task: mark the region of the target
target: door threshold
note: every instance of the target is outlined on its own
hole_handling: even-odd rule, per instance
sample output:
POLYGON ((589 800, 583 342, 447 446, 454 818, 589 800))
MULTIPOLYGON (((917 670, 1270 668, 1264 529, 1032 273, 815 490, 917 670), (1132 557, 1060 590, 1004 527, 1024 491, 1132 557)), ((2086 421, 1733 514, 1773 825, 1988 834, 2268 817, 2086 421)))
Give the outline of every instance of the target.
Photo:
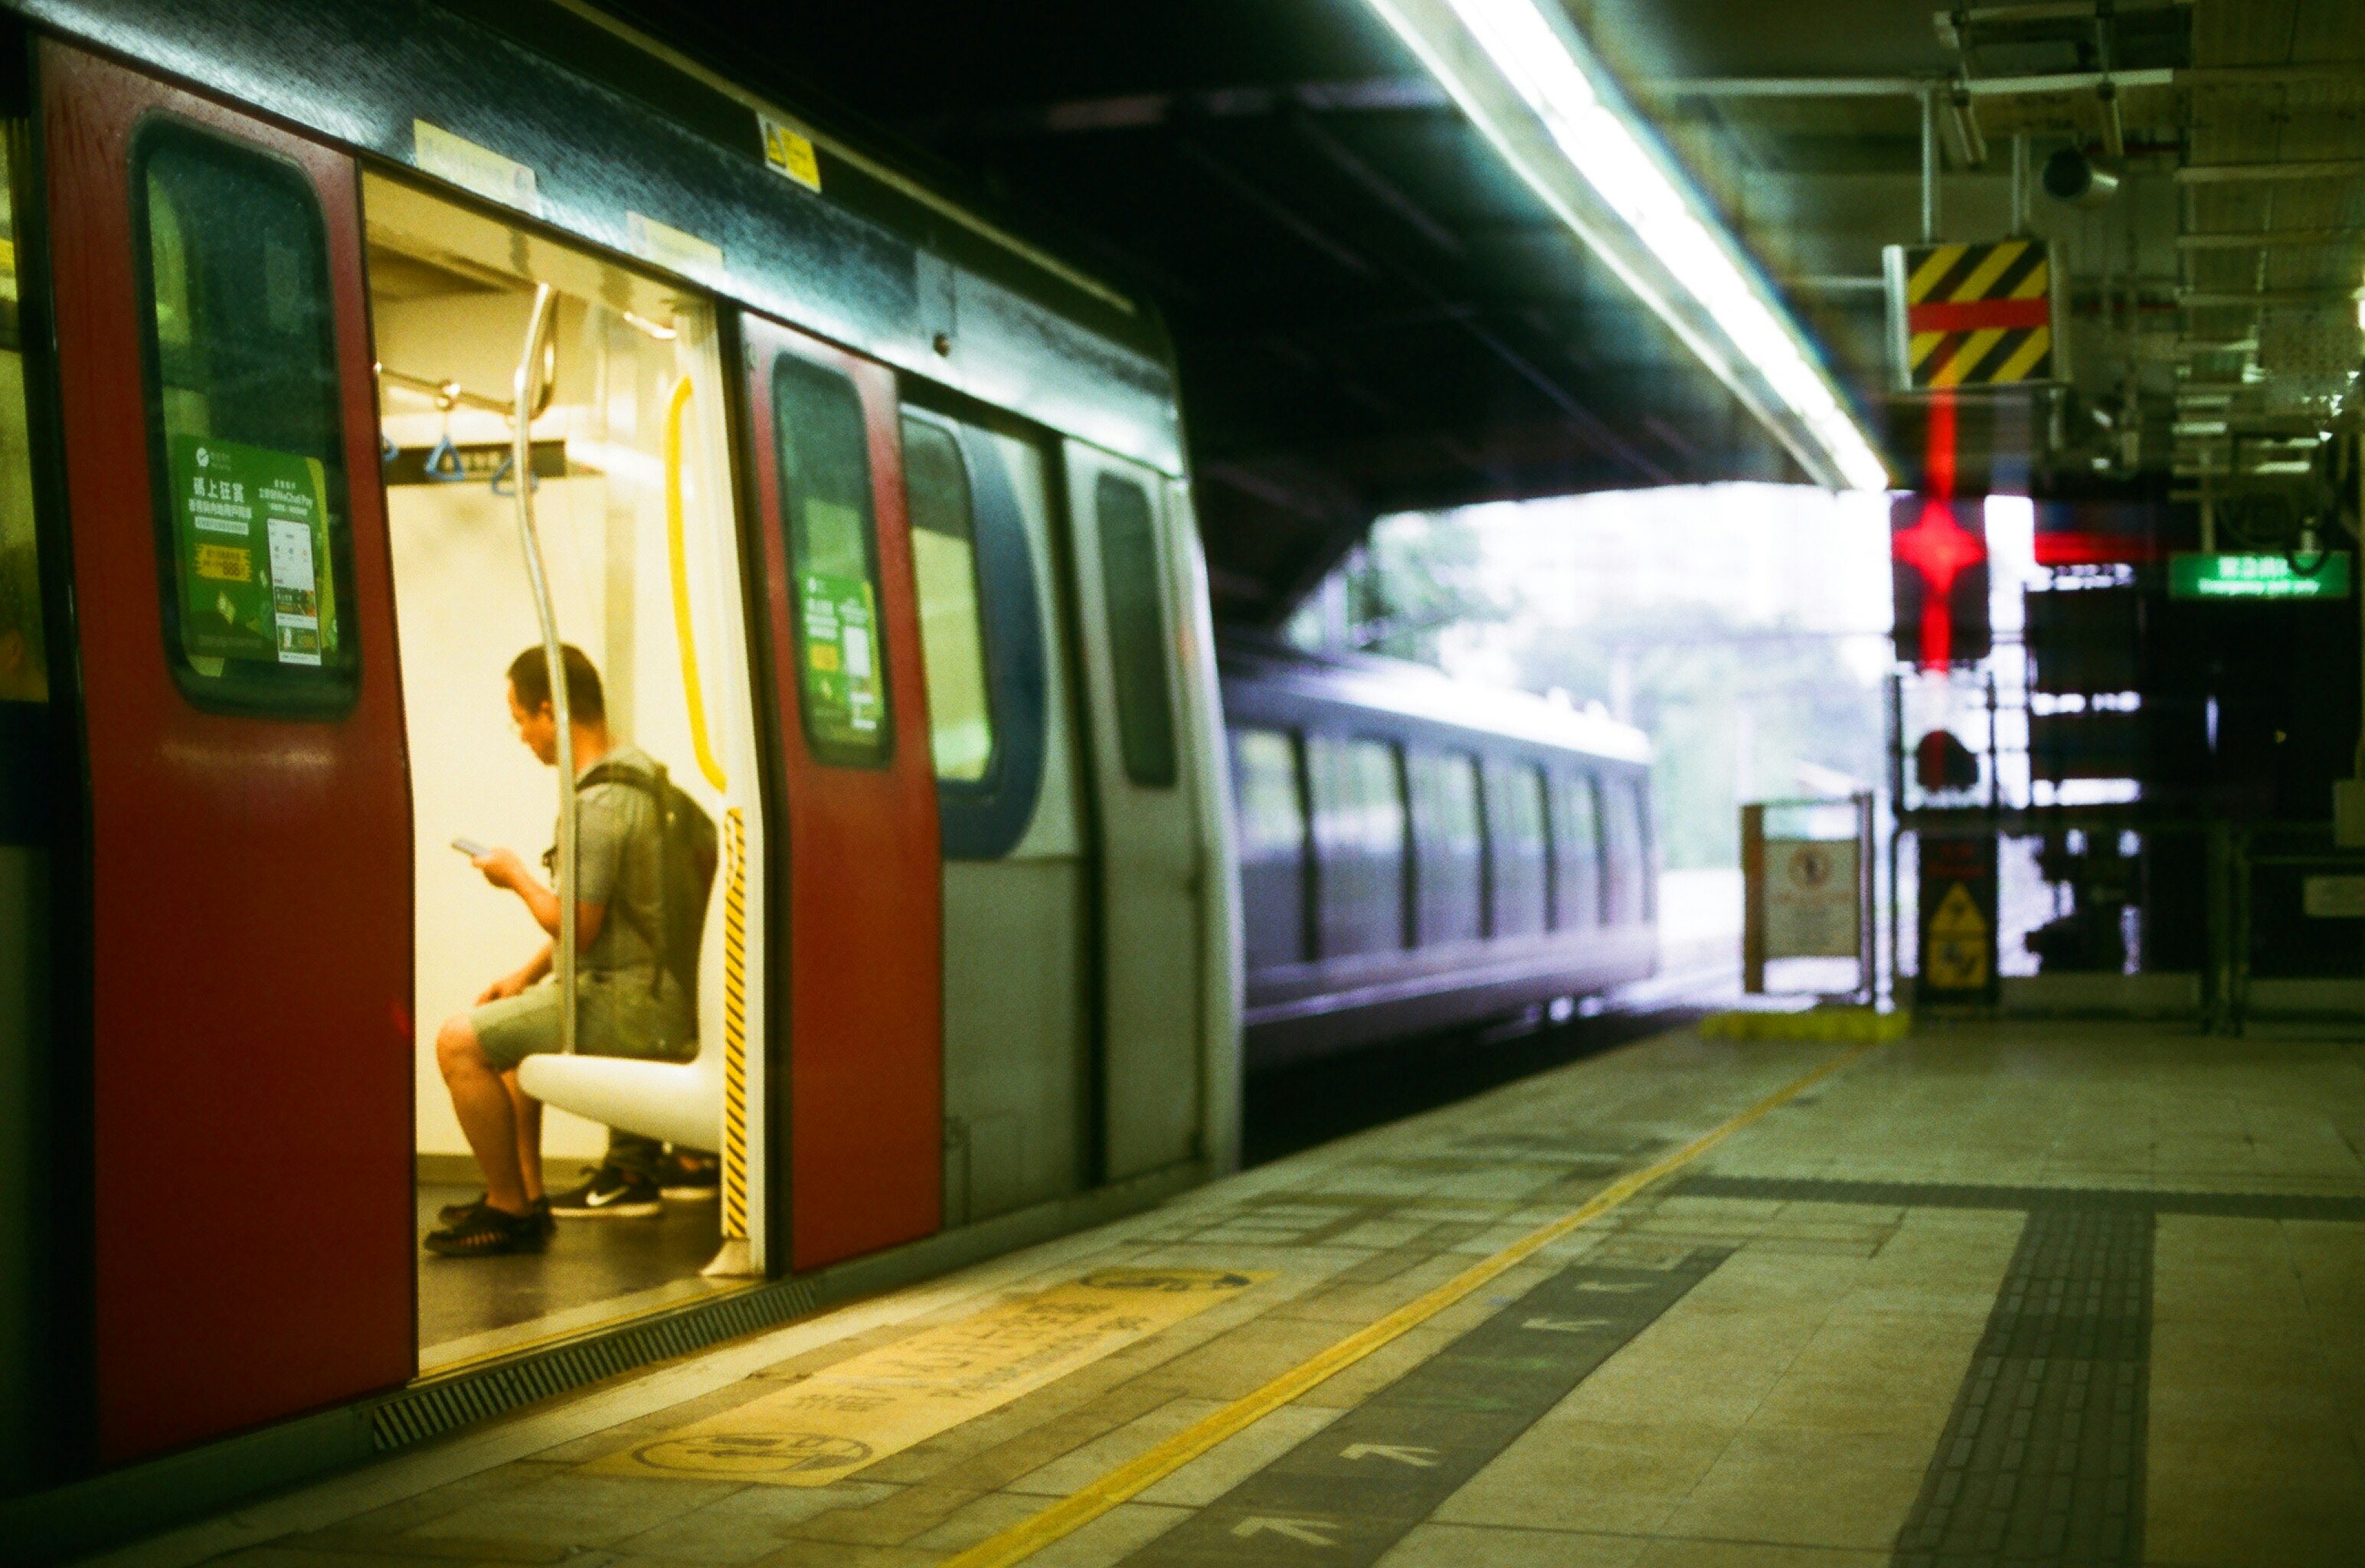
POLYGON ((693 1303, 703 1302, 761 1287, 762 1280, 717 1281, 691 1275, 645 1289, 419 1349, 419 1375, 409 1386, 416 1386, 588 1334, 622 1328, 636 1321, 693 1303))

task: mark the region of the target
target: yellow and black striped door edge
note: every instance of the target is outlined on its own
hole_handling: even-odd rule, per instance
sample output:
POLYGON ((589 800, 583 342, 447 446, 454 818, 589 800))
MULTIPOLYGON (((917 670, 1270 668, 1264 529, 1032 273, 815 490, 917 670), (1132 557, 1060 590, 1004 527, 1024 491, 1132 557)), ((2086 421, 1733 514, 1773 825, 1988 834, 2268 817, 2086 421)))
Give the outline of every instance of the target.
POLYGON ((1907 390, 1934 390, 1963 386, 1996 386, 2059 379, 2053 292, 2054 259, 2042 241, 2008 240, 1988 243, 1890 247, 1886 260, 1893 333, 1900 358, 1899 384, 1907 390))

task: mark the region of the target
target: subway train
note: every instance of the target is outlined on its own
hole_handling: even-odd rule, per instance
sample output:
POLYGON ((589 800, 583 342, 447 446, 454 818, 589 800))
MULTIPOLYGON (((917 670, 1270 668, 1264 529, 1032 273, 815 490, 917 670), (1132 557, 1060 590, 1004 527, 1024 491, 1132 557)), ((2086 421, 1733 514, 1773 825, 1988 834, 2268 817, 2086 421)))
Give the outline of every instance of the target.
POLYGON ((1522 692, 1475 688, 1419 666, 1366 656, 1308 654, 1277 641, 1229 634, 1219 646, 1219 667, 1237 815, 1237 855, 1243 905, 1244 1047, 1250 1070, 1276 1067, 1388 1037, 1555 1007, 1653 974, 1657 954, 1648 740, 1631 726, 1522 692))
POLYGON ((1481 702, 1349 665, 1239 664, 1227 732, 1170 347, 1149 304, 585 6, 43 0, 0 17, 0 1538, 56 1553, 352 1462, 575 1384, 1160 1201, 1236 1159, 1246 929, 1250 1039, 1294 1051, 1568 994, 1647 967, 1647 830, 1632 736, 1537 703, 1481 702), (534 958, 544 928, 471 863, 485 846, 552 854, 560 932, 581 921, 561 802, 581 787, 524 747, 503 671, 565 644, 597 667, 604 726, 647 755, 715 830, 712 889, 693 924, 695 1037, 680 1051, 531 1054, 516 1070, 549 1161, 599 1161, 612 1130, 714 1156, 720 1180, 631 1220, 555 1224, 543 1251, 448 1259, 420 1241, 479 1182, 442 1073, 438 1030, 534 958), (1251 850, 1235 875, 1233 768, 1251 850))

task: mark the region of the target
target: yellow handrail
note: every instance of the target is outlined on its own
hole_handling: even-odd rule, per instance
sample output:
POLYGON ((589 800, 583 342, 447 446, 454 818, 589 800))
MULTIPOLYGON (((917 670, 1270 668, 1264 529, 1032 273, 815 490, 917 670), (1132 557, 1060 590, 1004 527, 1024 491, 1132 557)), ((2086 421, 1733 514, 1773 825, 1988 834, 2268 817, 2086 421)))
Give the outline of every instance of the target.
POLYGON ((693 389, 690 378, 684 375, 672 393, 667 415, 664 449, 667 536, 674 615, 692 743, 699 767, 710 784, 718 791, 727 788, 727 775, 713 754, 709 737, 695 645, 685 554, 681 452, 683 416, 690 402, 693 389))

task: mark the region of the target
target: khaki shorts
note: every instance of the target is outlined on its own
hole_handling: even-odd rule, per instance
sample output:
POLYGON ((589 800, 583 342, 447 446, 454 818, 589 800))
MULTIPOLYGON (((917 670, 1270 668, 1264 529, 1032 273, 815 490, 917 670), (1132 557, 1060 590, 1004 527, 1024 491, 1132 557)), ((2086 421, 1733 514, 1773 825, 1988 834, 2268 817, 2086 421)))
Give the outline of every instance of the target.
MULTIPOLYGON (((678 984, 668 975, 654 991, 646 972, 590 971, 578 975, 577 1050, 586 1055, 678 1060, 695 1052, 689 1010, 678 984)), ((480 1045, 499 1071, 511 1071, 529 1055, 556 1053, 560 1048, 561 1003, 555 979, 545 978, 517 995, 481 1004, 469 1011, 470 1023, 480 1045)))

